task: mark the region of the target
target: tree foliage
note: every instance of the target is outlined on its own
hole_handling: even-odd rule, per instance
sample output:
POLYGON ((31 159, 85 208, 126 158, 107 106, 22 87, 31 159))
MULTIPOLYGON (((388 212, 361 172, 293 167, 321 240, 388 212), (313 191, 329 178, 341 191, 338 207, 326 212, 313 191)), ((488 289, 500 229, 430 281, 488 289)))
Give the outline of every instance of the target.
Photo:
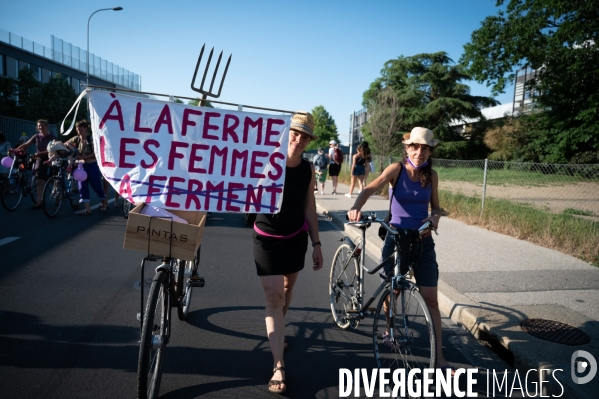
POLYGON ((450 125, 451 121, 466 118, 481 118, 480 108, 498 104, 495 100, 491 98, 471 95, 469 86, 461 82, 471 79, 461 65, 457 64, 444 52, 420 54, 408 57, 402 56, 386 62, 381 72, 381 77, 377 78, 363 95, 363 106, 367 108, 376 102, 377 95, 385 88, 391 88, 397 95, 397 99, 400 104, 397 133, 410 131, 414 126, 420 126, 428 128, 434 131, 435 135, 443 141, 464 140, 450 125))
POLYGON ((461 59, 475 79, 480 82, 486 81, 495 94, 502 92, 513 79, 518 68, 530 67, 538 71, 537 77, 528 83, 528 89, 534 90, 537 113, 525 117, 521 127, 532 129, 520 136, 526 140, 521 142, 523 153, 532 154, 528 161, 553 162, 567 162, 580 159, 580 153, 599 151, 599 28, 599 0, 572 1, 566 0, 498 0, 496 6, 505 8, 482 22, 481 28, 473 32, 471 42, 465 45, 465 52, 461 59))
POLYGON ((402 104, 399 102, 397 93, 391 87, 386 87, 378 92, 374 98, 369 100, 368 107, 369 117, 364 135, 373 151, 379 155, 379 168, 382 173, 384 166, 383 161, 384 157, 395 154, 399 151, 401 140, 401 136, 397 134, 397 127, 400 123, 400 111, 402 104))
POLYGON ((320 105, 313 108, 311 112, 314 119, 314 133, 317 137, 317 139, 312 140, 307 149, 308 150, 316 149, 320 147, 327 148, 331 139, 333 139, 339 142, 337 127, 335 121, 325 108, 324 106, 320 105))
POLYGON ((14 96, 17 90, 17 83, 18 83, 15 79, 9 78, 0 77, 0 115, 11 116, 16 116, 16 109, 17 105, 14 96))
MULTIPOLYGON (((51 123, 59 123, 63 121, 78 96, 65 78, 59 74, 50 78, 48 82, 32 89, 28 98, 20 102, 21 114, 20 118, 31 120, 36 120, 41 118, 46 119, 51 123)), ((77 115, 69 115, 69 118, 82 119, 86 117, 86 104, 82 102, 77 115)))
MULTIPOLYGON (((26 67, 19 71, 19 79, 0 78, 0 113, 5 116, 34 121, 41 119, 47 119, 50 124, 59 123, 64 119, 76 99, 77 95, 65 78, 58 74, 53 77, 46 83, 42 84, 35 78, 30 68, 26 67)), ((77 115, 69 115, 70 118, 82 119, 86 117, 87 104, 82 102, 77 115)))

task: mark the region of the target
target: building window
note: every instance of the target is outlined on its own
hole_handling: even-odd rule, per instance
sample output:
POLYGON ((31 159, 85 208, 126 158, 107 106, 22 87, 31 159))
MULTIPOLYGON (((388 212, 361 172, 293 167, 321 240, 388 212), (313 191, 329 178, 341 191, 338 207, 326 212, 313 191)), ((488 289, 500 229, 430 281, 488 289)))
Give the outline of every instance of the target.
POLYGON ((0 54, 0 76, 4 76, 6 75, 5 64, 5 56, 2 54, 0 54))
POLYGON ((41 73, 41 69, 39 66, 32 64, 30 64, 30 68, 32 72, 33 77, 38 81, 41 82, 41 77, 42 79, 41 73))

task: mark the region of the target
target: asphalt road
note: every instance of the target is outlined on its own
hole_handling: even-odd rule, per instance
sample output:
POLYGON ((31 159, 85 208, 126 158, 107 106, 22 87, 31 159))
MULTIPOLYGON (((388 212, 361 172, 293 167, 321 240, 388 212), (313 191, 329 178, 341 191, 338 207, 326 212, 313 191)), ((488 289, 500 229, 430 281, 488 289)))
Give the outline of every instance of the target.
MULTIPOLYGON (((122 249, 126 221, 112 205, 104 215, 95 209, 90 217, 78 217, 65 207, 59 217, 50 221, 41 211, 30 210, 28 201, 17 212, 9 213, 0 208, 1 240, 11 236, 19 238, 0 246, 0 381, 2 398, 133 398, 135 393, 139 330, 136 314, 140 309, 140 264, 143 254, 122 249)), ((269 397, 266 385, 271 376, 272 359, 265 333, 262 290, 252 259, 252 230, 244 226, 243 214, 209 214, 202 245, 200 270, 206 281, 205 288, 195 288, 187 322, 180 322, 174 313, 171 340, 167 347, 161 389, 162 398, 193 398, 201 396, 218 398, 269 397)), ((316 273, 312 269, 308 250, 305 269, 300 274, 287 320, 286 334, 291 344, 286 355, 288 398, 338 398, 339 368, 373 368, 370 319, 365 319, 358 329, 342 331, 332 322, 328 297, 329 266, 342 234, 328 220, 319 219, 326 267, 316 273)), ((494 353, 471 338, 469 334, 445 317, 444 339, 445 355, 456 367, 475 367, 499 370, 510 369, 494 353)), ((370 293, 380 281, 372 277, 368 280, 370 293)), ((150 278, 154 271, 149 266, 145 278, 150 278)))

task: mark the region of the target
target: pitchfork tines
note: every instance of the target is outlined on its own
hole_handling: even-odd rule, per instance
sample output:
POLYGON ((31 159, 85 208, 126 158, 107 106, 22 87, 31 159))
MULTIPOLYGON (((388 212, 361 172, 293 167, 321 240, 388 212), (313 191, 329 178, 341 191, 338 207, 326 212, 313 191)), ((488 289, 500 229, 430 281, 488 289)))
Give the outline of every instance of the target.
POLYGON ((222 50, 219 56, 217 62, 212 78, 209 89, 205 90, 204 86, 206 81, 206 77, 209 70, 210 65, 214 50, 214 46, 210 52, 201 83, 199 87, 195 87, 194 84, 196 80, 197 73, 201 62, 205 47, 205 43, 202 47, 191 83, 191 89, 202 94, 202 100, 206 100, 206 96, 210 96, 216 98, 220 96, 225 79, 231 59, 232 55, 230 55, 227 61, 226 65, 219 87, 217 94, 213 92, 213 88, 216 80, 217 74, 222 57, 223 53, 222 50))

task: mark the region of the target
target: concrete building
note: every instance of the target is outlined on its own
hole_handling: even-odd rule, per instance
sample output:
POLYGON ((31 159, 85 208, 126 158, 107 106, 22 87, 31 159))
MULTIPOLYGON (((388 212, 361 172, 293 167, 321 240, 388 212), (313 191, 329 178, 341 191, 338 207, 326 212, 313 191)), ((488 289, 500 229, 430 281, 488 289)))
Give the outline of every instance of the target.
MULTIPOLYGON (((37 80, 43 83, 47 82, 50 78, 59 74, 65 78, 77 93, 81 92, 86 81, 87 61, 87 51, 82 49, 51 35, 51 47, 49 48, 24 38, 11 32, 0 29, 0 78, 11 78, 18 79, 19 71, 25 67, 31 67, 37 80)), ((109 61, 89 53, 89 83, 93 85, 141 91, 141 76, 123 68, 109 61)))

